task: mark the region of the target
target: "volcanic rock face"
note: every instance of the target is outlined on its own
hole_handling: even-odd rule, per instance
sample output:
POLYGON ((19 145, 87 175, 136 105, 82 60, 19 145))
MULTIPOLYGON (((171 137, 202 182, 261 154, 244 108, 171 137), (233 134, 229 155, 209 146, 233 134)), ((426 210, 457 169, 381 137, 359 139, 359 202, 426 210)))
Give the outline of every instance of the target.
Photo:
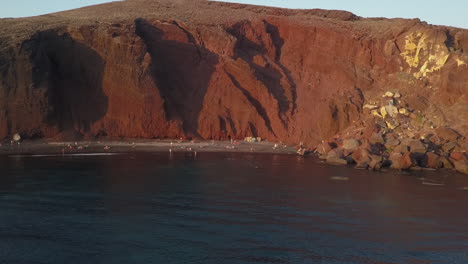
POLYGON ((409 110, 422 114, 431 127, 452 127, 463 137, 468 131, 468 30, 432 26, 417 20, 363 19, 346 12, 318 10, 288 10, 204 1, 130 0, 34 18, 0 20, 0 139, 18 132, 27 137, 52 137, 71 131, 87 136, 102 136, 128 138, 198 137, 206 139, 241 138, 252 136, 292 143, 303 142, 311 146, 331 137, 365 118, 364 106, 389 90, 403 94, 409 110))

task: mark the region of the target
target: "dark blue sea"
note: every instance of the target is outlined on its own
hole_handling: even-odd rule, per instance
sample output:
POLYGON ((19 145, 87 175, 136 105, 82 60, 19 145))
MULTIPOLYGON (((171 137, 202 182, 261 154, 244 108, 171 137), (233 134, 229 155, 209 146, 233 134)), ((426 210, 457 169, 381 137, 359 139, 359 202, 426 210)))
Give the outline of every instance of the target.
POLYGON ((371 172, 321 164, 316 160, 293 156, 264 154, 182 153, 131 154, 98 156, 8 156, 0 157, 0 263, 16 264, 27 263, 61 264, 84 263, 250 263, 404 264, 468 264, 468 190, 468 177, 450 172, 371 172))

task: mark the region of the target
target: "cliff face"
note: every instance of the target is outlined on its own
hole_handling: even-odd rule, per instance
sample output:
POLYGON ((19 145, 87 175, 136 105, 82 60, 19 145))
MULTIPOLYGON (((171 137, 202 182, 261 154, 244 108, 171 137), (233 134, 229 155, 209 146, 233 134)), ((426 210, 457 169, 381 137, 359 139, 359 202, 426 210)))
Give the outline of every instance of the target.
POLYGON ((54 137, 72 132, 88 136, 102 136, 128 138, 197 137, 206 139, 239 138, 257 136, 271 140, 314 145, 367 118, 368 114, 362 107, 387 91, 398 92, 405 96, 408 109, 423 114, 432 127, 449 126, 466 136, 468 128, 468 30, 434 26, 415 20, 362 19, 346 12, 318 10, 287 10, 203 1, 130 0, 34 18, 0 20, 0 139, 19 132, 28 137, 54 137))

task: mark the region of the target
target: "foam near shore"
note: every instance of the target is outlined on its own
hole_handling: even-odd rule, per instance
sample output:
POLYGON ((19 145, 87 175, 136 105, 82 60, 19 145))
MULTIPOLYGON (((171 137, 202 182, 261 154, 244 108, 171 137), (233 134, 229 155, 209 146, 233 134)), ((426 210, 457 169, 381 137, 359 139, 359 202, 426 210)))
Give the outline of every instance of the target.
POLYGON ((214 141, 151 140, 136 140, 134 141, 80 141, 72 142, 64 141, 60 142, 34 141, 21 142, 20 144, 15 143, 0 145, 0 154, 9 155, 13 157, 30 156, 30 157, 49 156, 61 156, 108 155, 113 155, 121 153, 138 152, 245 152, 264 153, 287 154, 296 154, 296 148, 294 147, 276 143, 266 142, 214 141))

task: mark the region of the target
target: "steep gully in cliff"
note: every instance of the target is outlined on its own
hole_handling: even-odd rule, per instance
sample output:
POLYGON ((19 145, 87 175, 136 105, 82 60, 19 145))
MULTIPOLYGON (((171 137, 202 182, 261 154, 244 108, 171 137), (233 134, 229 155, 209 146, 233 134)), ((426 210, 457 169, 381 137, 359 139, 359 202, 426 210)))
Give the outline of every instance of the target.
POLYGON ((102 83, 105 61, 94 51, 88 47, 72 40, 67 34, 60 36, 52 31, 39 33, 34 39, 38 42, 32 44, 38 49, 32 54, 34 63, 33 74, 33 83, 40 85, 44 83, 49 83, 49 102, 51 109, 47 120, 53 125, 57 125, 60 131, 74 128, 85 133, 89 132, 91 124, 99 120, 106 114, 107 108, 107 97, 102 90, 102 83))
MULTIPOLYGON (((239 138, 250 134, 275 139, 281 137, 276 129, 287 130, 290 121, 296 110, 296 85, 289 71, 281 62, 283 41, 277 27, 265 20, 261 22, 264 26, 255 28, 250 21, 243 21, 226 28, 224 33, 234 38, 233 55, 220 58, 220 54, 206 48, 200 35, 196 37, 191 33, 194 29, 187 28, 177 21, 164 22, 136 19, 134 25, 135 35, 144 43, 146 51, 150 58, 149 71, 143 74, 151 76, 154 82, 154 93, 162 98, 164 114, 167 122, 180 122, 183 134, 175 132, 181 136, 202 137, 199 130, 200 116, 210 86, 230 86, 222 79, 215 84, 210 83, 214 74, 218 69, 226 75, 232 87, 237 88, 261 118, 268 133, 263 132, 256 120, 243 120, 235 122, 232 116, 239 111, 231 106, 226 114, 219 116, 218 128, 209 135, 204 132, 204 137, 217 138, 221 135, 239 138), (241 79, 233 69, 238 69, 243 62, 248 64, 241 79), (177 30, 183 31, 188 41, 181 41, 177 36, 177 30), (276 102, 272 106, 265 96, 271 96, 276 102), (273 120, 281 120, 281 125, 272 126, 273 120), (223 124, 224 120, 228 121, 230 128, 229 132, 223 124), (259 35, 255 43, 252 39, 253 35, 259 35), (171 32, 169 37, 165 31, 171 32)), ((5 107, 9 115, 4 115, 8 124, 1 137, 20 131, 24 137, 50 137, 67 130, 85 135, 126 137, 121 132, 117 134, 105 123, 117 124, 113 121, 108 121, 111 101, 108 97, 117 90, 109 86, 109 81, 103 79, 115 66, 103 55, 108 52, 97 46, 96 38, 109 38, 113 40, 132 32, 113 32, 108 36, 100 36, 103 27, 86 26, 71 34, 62 29, 52 30, 36 33, 31 39, 24 42, 20 53, 30 58, 31 70, 24 66, 11 64, 8 70, 12 71, 16 67, 23 67, 26 75, 31 71, 32 78, 23 85, 21 80, 5 81, 5 85, 12 85, 18 87, 11 96, 20 98, 22 92, 31 93, 27 90, 31 88, 44 94, 44 98, 37 97, 38 106, 31 105, 24 109, 19 109, 12 105, 5 107), (21 122, 15 117, 24 115, 22 110, 35 113, 21 122), (88 34, 84 39, 76 39, 77 35, 88 34)), ((165 137, 160 132, 157 137, 165 137)), ((213 116, 209 116, 214 123, 213 116)))
POLYGON ((172 23, 183 31, 191 43, 188 44, 172 40, 165 40, 163 31, 152 25, 143 19, 138 19, 135 21, 136 29, 136 33, 143 40, 146 45, 151 58, 152 75, 159 89, 160 94, 164 100, 164 108, 166 112, 168 120, 175 119, 182 121, 184 130, 187 135, 198 137, 198 116, 203 105, 203 100, 206 94, 208 88, 208 84, 218 62, 218 56, 197 44, 191 33, 181 27, 176 21, 172 23))

